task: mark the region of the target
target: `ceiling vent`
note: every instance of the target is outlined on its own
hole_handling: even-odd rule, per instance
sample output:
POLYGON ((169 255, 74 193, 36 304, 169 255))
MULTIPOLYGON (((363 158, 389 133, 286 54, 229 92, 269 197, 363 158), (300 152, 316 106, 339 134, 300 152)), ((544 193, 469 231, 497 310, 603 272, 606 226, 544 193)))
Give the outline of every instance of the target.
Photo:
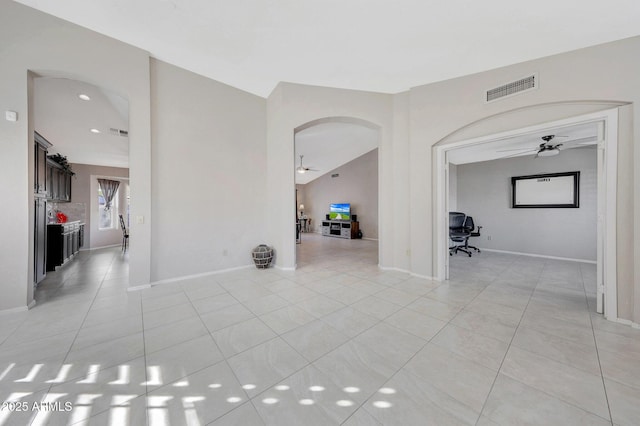
POLYGON ((120 129, 112 128, 109 129, 111 134, 117 136, 128 137, 128 131, 120 129))
POLYGON ((485 98, 485 102, 491 102, 500 99, 518 94, 538 88, 537 74, 534 74, 529 76, 486 91, 485 98))

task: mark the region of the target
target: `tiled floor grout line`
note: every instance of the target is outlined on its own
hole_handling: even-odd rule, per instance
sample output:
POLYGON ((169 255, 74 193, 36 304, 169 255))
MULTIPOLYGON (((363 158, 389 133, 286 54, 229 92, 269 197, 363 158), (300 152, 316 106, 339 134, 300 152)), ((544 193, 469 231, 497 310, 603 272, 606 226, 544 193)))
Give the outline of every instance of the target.
POLYGON ((145 408, 145 421, 147 426, 149 426, 148 404, 149 387, 148 385, 149 381, 147 359, 146 342, 145 338, 144 315, 143 300, 140 296, 141 321, 142 325, 142 338, 143 350, 144 366, 145 390, 144 394, 145 408))
MULTIPOLYGON (((596 346, 598 365, 600 370, 601 381, 604 387, 605 397, 607 402, 609 418, 607 422, 613 424, 612 420, 612 406, 609 405, 609 397, 613 398, 613 407, 617 409, 615 393, 611 395, 607 394, 606 384, 603 372, 603 366, 600 359, 600 349, 605 350, 605 348, 598 348, 596 339, 596 327, 599 331, 602 329, 596 323, 598 318, 590 313, 589 300, 592 300, 593 294, 587 294, 587 288, 585 287, 585 279, 591 277, 591 269, 585 267, 584 269, 578 268, 582 284, 582 291, 578 288, 575 289, 579 291, 575 294, 573 292, 565 292, 563 289, 573 290, 576 284, 577 275, 573 270, 563 265, 558 266, 552 262, 546 262, 544 265, 530 269, 527 267, 527 270, 538 274, 538 279, 535 282, 531 282, 526 278, 526 273, 524 275, 517 273, 518 266, 517 263, 519 263, 511 258, 498 258, 498 260, 488 263, 486 268, 481 268, 485 274, 480 276, 479 280, 471 279, 469 275, 473 273, 473 267, 464 268, 459 271, 464 274, 464 279, 455 285, 451 284, 451 292, 444 291, 445 289, 433 294, 443 285, 448 282, 440 283, 438 286, 431 288, 425 294, 417 294, 411 291, 406 291, 399 287, 411 277, 403 278, 398 281, 398 276, 392 275, 383 276, 384 274, 374 274, 369 270, 368 264, 359 265, 359 269, 355 268, 356 272, 359 270, 359 275, 353 275, 348 271, 332 270, 335 274, 332 274, 329 278, 322 275, 322 271, 329 271, 332 257, 324 256, 325 264, 309 273, 319 272, 322 278, 307 283, 307 279, 312 277, 301 278, 306 284, 300 284, 296 280, 298 275, 287 274, 279 276, 294 283, 297 287, 312 291, 314 295, 310 296, 310 299, 324 297, 324 300, 318 300, 317 303, 304 303, 308 299, 296 300, 294 303, 286 299, 286 307, 296 307, 307 312, 314 317, 310 322, 295 326, 294 328, 283 333, 278 333, 265 322, 263 319, 249 308, 252 315, 250 319, 238 321, 226 326, 220 330, 234 326, 256 318, 260 321, 268 330, 274 332, 274 335, 266 340, 257 344, 253 344, 253 342, 260 339, 252 339, 253 333, 249 335, 240 334, 237 341, 236 338, 229 340, 230 346, 227 343, 226 336, 236 335, 235 333, 222 333, 225 337, 220 343, 226 348, 228 346, 233 349, 228 357, 222 351, 215 338, 212 336, 218 332, 209 330, 204 323, 203 318, 207 313, 217 311, 218 309, 204 313, 199 312, 194 306, 203 306, 203 308, 214 306, 217 301, 213 304, 198 304, 197 301, 202 298, 194 293, 194 300, 189 295, 190 288, 188 287, 189 281, 179 283, 180 286, 179 292, 186 295, 187 300, 183 302, 187 303, 199 320, 205 326, 207 334, 202 334, 202 337, 208 334, 222 356, 221 360, 225 361, 224 367, 221 365, 220 368, 226 368, 230 378, 233 375, 234 379, 241 387, 244 384, 239 380, 229 361, 231 358, 254 349, 259 346, 271 342, 279 338, 287 347, 287 353, 290 349, 293 357, 294 353, 304 360, 303 366, 286 376, 278 379, 279 380, 265 387, 261 392, 257 393, 253 397, 249 397, 246 389, 243 392, 247 398, 246 401, 234 406, 221 414, 216 414, 215 418, 203 418, 202 424, 215 423, 223 417, 235 411, 237 414, 231 416, 236 417, 241 407, 243 416, 252 410, 256 416, 255 421, 258 422, 258 420, 265 422, 271 420, 272 415, 281 416, 266 409, 259 401, 265 397, 265 392, 273 391, 273 386, 277 386, 278 384, 286 384, 294 375, 298 374, 306 368, 313 367, 313 373, 307 379, 316 377, 322 380, 312 380, 312 383, 317 381, 321 385, 324 380, 333 387, 341 383, 346 383, 344 379, 340 379, 340 376, 334 378, 334 374, 325 374, 323 370, 319 370, 316 365, 320 365, 324 370, 326 363, 324 364, 319 361, 332 352, 344 347, 351 343, 358 343, 356 340, 359 336, 368 332, 376 327, 380 327, 382 322, 385 326, 383 329, 390 333, 395 334, 390 328, 401 330, 403 333, 406 333, 409 340, 408 334, 415 338, 419 338, 426 341, 421 346, 418 343, 419 349, 410 355, 410 352, 402 351, 409 359, 396 369, 389 369, 390 375, 388 378, 384 378, 385 375, 379 377, 380 383, 379 385, 378 380, 364 380, 366 383, 372 382, 370 386, 371 390, 369 392, 361 392, 360 397, 364 398, 360 404, 349 407, 349 411, 342 411, 343 414, 339 416, 341 419, 343 416, 347 417, 341 420, 341 423, 349 422, 349 419, 356 420, 352 418, 356 415, 358 420, 363 420, 364 418, 359 416, 371 416, 372 423, 375 421, 377 425, 385 422, 383 420, 385 417, 374 410, 368 408, 367 401, 375 401, 372 398, 377 395, 377 389, 386 385, 384 385, 395 378, 398 378, 394 382, 397 386, 393 386, 402 389, 402 381, 398 381, 405 376, 399 375, 404 368, 416 358, 421 351, 424 351, 432 343, 434 348, 438 346, 457 354, 458 356, 474 363, 474 353, 469 353, 466 349, 469 349, 466 344, 459 347, 456 345, 451 346, 451 350, 446 347, 451 345, 440 346, 441 340, 438 341, 438 344, 432 342, 444 333, 444 328, 454 325, 472 331, 474 337, 485 338, 491 336, 489 329, 482 328, 486 333, 478 333, 470 327, 460 326, 452 323, 465 311, 472 311, 485 315, 487 311, 497 310, 503 312, 497 305, 502 305, 507 307, 518 305, 518 309, 522 309, 516 326, 510 339, 508 340, 509 343, 506 345, 503 343, 501 348, 506 348, 496 373, 492 380, 492 375, 488 372, 486 379, 482 381, 484 384, 481 389, 486 389, 485 385, 491 384, 482 404, 482 407, 475 422, 476 424, 481 423, 483 419, 489 419, 483 414, 487 407, 489 400, 492 404, 497 400, 495 396, 492 399, 491 396, 494 391, 500 393, 500 391, 505 389, 504 381, 499 381, 500 372, 512 347, 524 348, 527 347, 520 344, 520 341, 514 340, 519 330, 525 330, 530 324, 529 321, 533 317, 527 316, 527 321, 524 320, 525 315, 527 315, 528 309, 532 309, 531 314, 537 312, 536 310, 538 307, 544 308, 542 312, 547 313, 555 319, 568 318, 582 324, 582 321, 578 321, 581 318, 572 314, 570 315, 561 315, 557 318, 553 312, 553 309, 557 310, 559 314, 562 310, 574 310, 580 308, 581 293, 584 294, 587 303, 587 310, 590 318, 591 333, 585 327, 583 333, 574 337, 584 337, 585 339, 580 339, 579 342, 586 340, 588 342, 590 333, 596 346), (334 284, 339 284, 347 289, 350 285, 339 282, 342 279, 336 276, 343 274, 358 278, 362 282, 371 283, 376 289, 370 293, 368 293, 371 288, 364 287, 360 290, 368 292, 364 298, 375 297, 388 303, 392 303, 398 309, 381 319, 379 317, 381 312, 385 314, 388 310, 391 310, 390 304, 388 309, 386 305, 381 304, 381 310, 368 310, 377 314, 373 315, 375 322, 363 329, 360 328, 370 322, 359 315, 370 315, 352 306, 359 301, 353 302, 353 304, 344 303, 339 298, 335 298, 326 294, 326 292, 317 291, 316 288, 322 291, 334 284), (311 323, 317 321, 335 329, 342 334, 346 334, 348 340, 344 341, 333 348, 334 345, 342 339, 334 338, 332 331, 329 335, 329 344, 318 346, 316 342, 313 347, 302 345, 298 342, 298 338, 291 340, 292 343, 299 347, 302 352, 313 354, 314 356, 308 358, 290 344, 283 336, 286 334, 307 327, 311 323), (444 304, 453 304, 452 306, 461 306, 457 311, 450 310, 445 311, 447 314, 454 314, 452 315, 447 315, 448 321, 444 321, 442 319, 408 307, 414 302, 421 299, 428 299, 444 304), (437 325, 444 324, 434 332, 436 327, 426 327, 423 333, 422 330, 415 330, 408 319, 414 318, 411 315, 410 312, 414 312, 427 317, 436 319, 441 322, 433 323, 437 325), (384 299, 384 295, 380 295, 387 290, 397 290, 415 296, 415 299, 408 303, 403 303, 410 298, 400 294, 389 293, 390 300, 384 299), (398 313, 406 310, 408 316, 403 321, 393 321, 399 325, 396 325, 386 321, 398 313), (468 306, 481 298, 483 301, 496 303, 493 307, 490 304, 483 306, 483 303, 474 305, 477 309, 468 308, 468 306), (339 311, 349 309, 352 310, 353 314, 345 312, 332 320, 329 316, 339 311), (322 286, 315 287, 309 283, 313 283, 319 280, 327 280, 327 287, 322 286), (324 313, 335 307, 333 303, 328 300, 342 303, 345 305, 333 311, 324 313), (248 342, 251 346, 237 353, 233 353, 236 350, 248 342), (499 286, 491 287, 498 291, 495 294, 487 289, 499 280, 499 286), (519 291, 509 290, 511 285, 516 289, 529 291, 528 297, 526 293, 520 293, 519 291), (348 323, 358 320, 356 328, 351 327, 345 328, 348 323), (554 285, 556 275, 559 280, 560 286, 556 292, 554 285), (466 280, 469 292, 461 291, 465 289, 464 285, 466 280), (321 349, 317 352, 323 352, 320 356, 315 355, 316 349, 321 349), (500 293, 499 291, 505 287, 507 292, 500 293), (425 339, 417 334, 422 334, 430 339, 425 339), (497 296, 497 302, 492 299, 492 296, 497 296), (332 349, 324 352, 325 346, 332 349), (524 303, 524 298, 527 298, 526 305, 524 303), (344 333, 344 330, 349 331, 349 334, 344 333), (470 299, 466 300, 468 296, 472 296, 470 299), (476 294, 470 291, 472 288, 476 294), (507 266, 505 260, 509 262, 507 266), (505 279, 500 279, 504 275, 505 279), (488 277, 491 281, 486 281, 488 277), (426 297, 431 294, 431 298, 426 297), (305 308, 300 307, 304 304, 305 308), (519 343, 514 345, 513 342, 519 343), (244 405, 248 403, 252 405, 244 405), (368 274, 364 277, 362 275, 368 274), (519 282, 521 286, 517 285, 519 282), (346 416, 347 412, 350 414, 346 416), (535 303, 531 304, 532 301, 535 303)), ((56 315, 66 309, 67 305, 62 302, 63 298, 69 296, 74 299, 73 302, 78 301, 80 307, 87 307, 85 314, 78 315, 74 321, 65 322, 62 328, 65 328, 66 324, 81 324, 71 329, 68 338, 73 338, 67 351, 62 359, 62 366, 70 356, 74 344, 85 342, 85 337, 89 337, 88 341, 97 341, 96 345, 102 343, 108 336, 110 342, 114 333, 120 328, 116 323, 115 328, 112 329, 104 326, 104 330, 102 328, 95 331, 86 331, 90 334, 85 336, 83 330, 89 330, 88 328, 82 329, 85 324, 95 323, 99 325, 108 320, 106 318, 109 315, 103 316, 102 313, 96 317, 91 315, 93 311, 97 312, 95 308, 100 308, 100 305, 106 309, 107 307, 112 308, 115 302, 117 304, 118 301, 114 299, 111 302, 106 300, 113 293, 113 295, 120 294, 115 287, 113 287, 113 292, 111 291, 112 286, 106 284, 106 278, 111 273, 119 272, 122 265, 119 264, 117 256, 109 258, 101 258, 99 262, 97 258, 95 263, 90 258, 83 259, 83 263, 86 262, 90 270, 85 274, 82 270, 73 272, 72 274, 65 278, 65 280, 71 280, 68 290, 64 290, 64 281, 55 288, 55 293, 59 295, 58 298, 46 296, 46 292, 43 301, 54 302, 53 309, 43 311, 46 314, 51 313, 56 315), (109 261, 109 267, 98 283, 92 280, 90 285, 97 286, 89 291, 91 292, 79 291, 83 289, 77 288, 73 284, 82 283, 85 276, 88 279, 99 270, 103 260, 109 261), (102 300, 101 290, 107 289, 102 295, 105 296, 104 303, 98 301, 102 300), (77 279, 79 274, 82 278, 77 279), (83 336, 80 336, 81 331, 83 336), (97 322, 96 319, 101 320, 97 322), (94 337, 92 334, 96 334, 94 337)), ((527 385, 529 381, 526 376, 520 377, 521 380, 513 379, 513 386, 523 386, 523 389, 530 388, 526 391, 528 395, 530 391, 532 395, 537 392, 542 401, 546 401, 546 398, 554 399, 558 404, 562 404, 573 407, 571 408, 590 415, 593 415, 603 420, 606 420, 591 411, 589 405, 584 405, 585 399, 578 399, 577 402, 573 403, 567 401, 567 398, 573 401, 576 398, 560 393, 560 396, 555 395, 557 392, 554 389, 543 383, 539 387, 536 381, 534 385, 527 385), (583 405, 590 409, 580 407, 583 405), (553 394, 547 392, 553 392, 553 394)), ((140 321, 142 322, 142 333, 145 372, 143 376, 146 378, 145 382, 149 382, 149 372, 147 367, 147 353, 145 334, 150 330, 145 330, 145 320, 151 321, 153 319, 149 316, 149 312, 145 312, 143 305, 146 298, 140 298, 139 300, 131 300, 133 303, 126 306, 126 312, 133 312, 137 307, 136 304, 139 302, 141 311, 140 321)), ((144 401, 147 400, 149 393, 154 393, 155 390, 165 387, 165 393, 168 392, 167 395, 174 395, 173 388, 168 386, 184 378, 198 375, 199 373, 202 378, 201 372, 206 369, 220 363, 208 364, 210 359, 202 357, 205 364, 209 365, 188 374, 184 374, 181 378, 171 379, 170 381, 162 386, 156 386, 154 389, 150 389, 149 385, 145 385, 144 389, 139 389, 141 393, 140 398, 144 398, 144 401)), ((241 302, 238 298, 245 298, 248 296, 258 299, 259 298, 243 289, 239 289, 239 292, 231 288, 237 296, 232 294, 225 288, 220 286, 231 299, 228 301, 248 309, 248 306, 255 306, 258 313, 260 309, 271 305, 272 300, 269 299, 264 301, 264 305, 258 302, 246 305, 247 301, 241 302)), ((331 416, 335 408, 331 402, 333 399, 337 400, 342 398, 339 385, 336 389, 334 394, 329 395, 332 399, 326 400, 325 398, 321 404, 319 402, 318 409, 321 409, 323 413, 328 413, 331 416)), ((540 357, 538 365, 545 365, 546 362, 542 358, 563 364, 571 366, 569 358, 564 358, 565 351, 561 352, 560 361, 553 355, 555 352, 543 351, 538 355, 540 357)), ((248 273, 242 276, 238 276, 237 279, 247 280, 259 285, 269 282, 267 280, 275 280, 274 277, 265 277, 263 281, 258 275, 248 273)), ((571 349, 574 346, 568 345, 569 342, 576 339, 572 339, 574 332, 568 327, 566 333, 562 333, 562 329, 559 329, 558 334, 551 333, 552 335, 563 339, 562 342, 567 342, 566 348, 571 349)), ((459 395, 455 387, 451 388, 443 384, 444 387, 439 386, 437 389, 447 389, 445 394, 455 400, 463 406, 470 407, 451 395, 459 395)), ((43 392, 45 398, 53 390, 54 386, 59 386, 60 383, 43 384, 41 379, 37 381, 44 385, 43 390, 38 390, 37 392, 43 392)), ((36 322, 30 321, 30 316, 11 326, 9 336, 14 335, 26 320, 30 324, 36 322)), ((146 424, 149 426, 153 423, 153 418, 149 416, 149 408, 145 402, 144 407, 138 414, 145 415, 146 424)), ((507 315, 510 319, 507 324, 515 324, 515 317, 517 317, 517 312, 511 312, 511 310, 504 309, 504 315, 507 315)), ((106 420, 105 415, 109 415, 106 411, 110 408, 101 409, 100 412, 92 412, 91 417, 95 417, 101 414, 101 419, 106 420)), ((376 348, 375 342, 371 345, 371 338, 367 338, 367 348, 374 348, 370 352, 379 352, 376 348)), ((296 395, 298 390, 304 392, 305 387, 297 386, 300 385, 296 379, 292 382, 295 386, 292 386, 292 389, 296 388, 296 395)), ((237 372, 246 376, 248 384, 254 379, 253 375, 246 375, 245 371, 241 369, 237 372)), ((173 315, 171 309, 166 311, 167 319, 172 321, 166 325, 174 324, 176 321, 170 319, 173 315)), ((476 392, 475 397, 478 401, 471 405, 478 406, 484 393, 481 391, 479 396, 476 392)), ((392 357, 388 359, 391 361, 387 362, 390 366, 397 366, 397 357, 392 357)), ((591 386, 594 392, 599 386, 595 377, 593 378, 593 385, 591 386)), ((174 408, 179 409, 180 406, 179 392, 175 394, 177 398, 176 407, 174 408)), ((233 317, 221 316, 221 320, 223 325, 228 320, 233 317)), ((218 398, 212 397, 208 399, 209 404, 218 402, 218 398)), ((417 406, 413 409, 417 414, 425 411, 417 406)), ((356 380, 349 380, 349 382, 359 382, 360 373, 355 376, 356 380)), ((42 323, 42 318, 40 316, 33 317, 38 323, 42 323)), ((442 415, 449 413, 448 415, 456 416, 446 410, 442 410, 442 415)), ((46 328, 53 330, 61 328, 60 325, 46 328)), ((212 329, 218 327, 221 324, 214 321, 212 329)), ((103 358, 98 355, 95 363, 99 363, 103 358)), ((191 315, 186 307, 180 311, 191 315)), ((155 291, 148 294, 151 298, 157 294, 155 291)), ((77 379, 64 380, 64 383, 70 383, 77 379)), ((200 346, 191 345, 195 350, 200 350, 200 346)), ((256 336, 263 336, 266 333, 268 335, 266 328, 265 333, 260 333, 256 336)), ((160 306, 164 302, 159 302, 152 306, 160 306)), ((288 401, 294 394, 289 394, 286 398, 288 401)), ((269 310, 271 312, 276 311, 285 307, 269 310)), ((405 288, 413 289, 413 283, 405 288)), ((156 316, 160 319, 164 318, 164 314, 156 316)), ((73 304, 69 303, 70 309, 74 309, 73 304)), ((255 368, 253 363, 248 364, 251 368, 255 368)), ((35 336, 43 333, 29 333, 35 336)), ((55 350, 61 356, 64 352, 55 350)), ((497 362, 499 359, 499 352, 496 354, 498 357, 495 357, 497 362)), ((104 374, 101 379, 101 383, 105 381, 104 374)), ((113 281, 114 285, 118 285, 118 280, 113 281)), ((140 406, 136 404, 135 410, 138 410, 140 406)), ((72 396, 75 395, 75 391, 70 391, 72 396)), ((202 287, 194 287, 193 290, 197 290, 202 287)), ((379 331, 374 332, 374 336, 377 336, 379 331)), ((291 402, 295 405, 296 397, 291 402)), ((30 339, 24 342, 32 342, 33 340, 30 339)), ((587 396, 592 395, 591 389, 587 396)), ((298 294, 292 293, 292 296, 298 296, 298 294)), ((572 321, 567 320, 567 323, 572 324, 572 321)), ((172 345, 169 348, 185 342, 172 345)), ((293 316, 297 323, 297 316, 293 316)), ((176 334, 176 337, 180 337, 179 333, 176 334)), ((343 265, 339 265, 339 268, 343 268, 343 265)), ((367 309, 367 307, 363 305, 362 308, 367 309)), ((352 358, 348 356, 346 359, 348 360, 352 358)), ((105 357, 104 362, 105 365, 107 360, 105 357)), ((185 364, 185 367, 193 364, 185 364)), ((398 409, 400 406, 398 405, 394 409, 398 409)), ((198 339, 198 337, 187 341, 198 339)), ((250 358, 245 356, 244 360, 250 358)), ((535 364, 532 357, 531 362, 535 364)), ((285 418, 292 418, 285 415, 285 418)), ((220 285, 216 279, 216 284, 220 285)), ((344 349, 341 354, 345 354, 344 349)), ((274 366, 270 367, 272 369, 276 368, 274 366)), ((417 287, 413 290, 418 291, 417 287)), ((73 384, 70 386, 75 389, 73 384)), ((467 262, 466 265, 472 265, 467 262)), ((301 273, 307 273, 306 270, 301 273)), ((51 277, 57 280, 57 277, 51 277)), ((163 359, 168 357, 159 357, 163 359)), ((509 335, 505 334, 508 339, 509 335)), ((6 338, 1 342, 4 343, 6 338)), ((246 289, 250 291, 250 287, 246 289)), ((498 315, 499 319, 502 315, 498 315)), ((549 323, 551 327, 553 323, 549 323)), ((206 345, 210 347, 208 342, 206 345)), ((83 359, 87 359, 86 355, 83 359)), ((270 361, 267 365, 271 365, 270 361)), ((590 373, 593 375, 598 373, 590 373)), ((604 410, 600 410, 604 414, 604 410)), ((57 281, 52 281, 53 284, 57 281)), ((168 308, 173 308, 173 305, 168 308)), ((61 349, 64 351, 64 346, 61 349)), ((274 373, 277 373, 277 368, 274 373)), ((179 372, 179 369, 174 372, 179 372)), ((353 297, 357 295, 354 293, 353 297)), ((383 351, 385 355, 387 352, 383 351)), ((87 360, 91 361, 93 358, 87 360)), ((431 383, 428 381, 424 383, 431 383)), ((414 345, 410 344, 409 347, 414 345)), ((274 305, 278 304, 274 302, 274 305)), ((442 307, 444 311, 445 307, 442 307)), ((118 310, 118 313, 122 312, 118 310)), ((47 317, 43 317, 46 320, 47 317)), ((162 327, 162 325, 156 327, 162 327)), ((464 335, 458 337, 464 337, 464 335)), ((585 345, 589 343, 583 343, 585 345)), ((558 368, 561 366, 558 364, 558 368)), ((141 403, 143 400, 139 400, 141 403)), ((302 411, 304 414, 306 411, 302 411)), ((306 336, 308 333, 303 335, 306 336)), ((367 385, 366 388, 370 387, 367 385)), ((612 384, 611 387, 614 389, 612 384)), ((299 418, 302 419, 304 416, 299 418)))
MULTIPOLYGON (((540 281, 540 279, 546 268, 546 262, 540 272, 536 281, 536 286, 530 294, 526 304, 523 310, 517 325, 509 342, 506 350, 498 368, 496 372, 496 375, 486 396, 482 407, 476 421, 476 426, 482 417, 484 410, 493 390, 505 360, 517 333, 523 318, 532 298, 536 288, 540 281)), ((509 265, 512 266, 513 262, 509 265)))
MULTIPOLYGON (((612 425, 613 426, 613 418, 610 405, 609 398, 607 391, 606 381, 605 380, 599 353, 597 339, 595 334, 595 330, 593 324, 593 320, 590 311, 588 315, 594 342, 600 375, 602 382, 605 398, 607 404, 607 408, 609 413, 609 419, 612 425)), ((586 293, 584 282, 584 276, 581 268, 579 268, 582 284, 584 291, 585 299, 588 307, 588 296, 586 293)), ((596 290, 596 299, 597 297, 597 287, 596 290)))
MULTIPOLYGON (((185 294, 196 314, 207 331, 211 339, 223 358, 223 360, 207 366, 195 372, 193 372, 187 375, 188 376, 195 374, 221 362, 224 362, 228 369, 233 375, 235 379, 240 386, 244 395, 247 399, 247 402, 252 404, 257 414, 260 415, 247 391, 228 361, 228 359, 221 349, 213 336, 212 332, 206 325, 190 297, 185 293, 185 294)), ((245 404, 241 404, 211 420, 211 423, 222 417, 243 406, 245 404)), ((219 282, 214 280, 215 283, 225 290, 226 293, 228 294, 244 307, 242 303, 223 286, 219 282)), ((244 321, 240 321, 229 326, 237 325, 244 321)), ((232 356, 238 355, 236 353, 232 356)), ((181 377, 177 380, 183 379, 181 377)))
MULTIPOLYGON (((103 276, 98 287, 94 296, 84 316, 82 321, 79 326, 66 354, 61 363, 61 366, 65 365, 65 362, 71 351, 76 340, 89 313, 96 299, 105 277, 108 272, 111 268, 117 256, 113 255, 109 266, 103 276)), ((61 385, 63 383, 51 383, 45 392, 41 400, 44 401, 49 393, 50 393, 52 388, 57 385, 61 385)), ((30 420, 30 425, 34 422, 36 418, 38 413, 36 411, 30 420)), ((83 376, 77 376, 79 377, 63 382, 64 383, 68 383, 83 376)))

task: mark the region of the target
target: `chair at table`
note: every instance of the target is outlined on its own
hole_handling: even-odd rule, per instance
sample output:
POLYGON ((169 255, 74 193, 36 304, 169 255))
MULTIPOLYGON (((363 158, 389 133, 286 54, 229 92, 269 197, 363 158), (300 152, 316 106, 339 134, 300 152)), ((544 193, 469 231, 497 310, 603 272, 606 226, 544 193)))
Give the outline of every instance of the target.
MULTIPOLYGON (((477 226, 477 232, 474 222, 473 217, 467 215, 464 224, 464 228, 468 231, 471 237, 479 237, 481 234, 481 230, 482 226, 477 226)), ((477 247, 469 245, 467 240, 464 247, 467 249, 472 249, 479 253, 482 252, 477 247)))
POLYGON ((123 215, 119 215, 120 224, 122 231, 123 235, 122 244, 122 251, 126 251, 127 250, 129 235, 128 231, 127 231, 123 215))
POLYGON ((453 245, 449 247, 449 252, 450 256, 460 251, 464 252, 470 257, 473 255, 466 248, 470 234, 465 227, 466 214, 459 212, 449 212, 449 237, 453 244, 453 245))

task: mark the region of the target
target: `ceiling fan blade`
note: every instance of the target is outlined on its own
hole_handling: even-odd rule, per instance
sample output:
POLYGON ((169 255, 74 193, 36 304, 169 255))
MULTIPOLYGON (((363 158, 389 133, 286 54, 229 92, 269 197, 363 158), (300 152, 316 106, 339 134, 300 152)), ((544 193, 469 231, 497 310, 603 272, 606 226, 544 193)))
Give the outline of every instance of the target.
POLYGON ((525 155, 529 153, 533 153, 535 152, 537 157, 537 149, 528 149, 528 150, 504 156, 499 158, 500 159, 504 159, 514 157, 521 156, 525 155))
POLYGON ((519 148, 502 150, 498 150, 495 152, 502 152, 519 151, 532 151, 537 149, 537 147, 535 148, 519 148))

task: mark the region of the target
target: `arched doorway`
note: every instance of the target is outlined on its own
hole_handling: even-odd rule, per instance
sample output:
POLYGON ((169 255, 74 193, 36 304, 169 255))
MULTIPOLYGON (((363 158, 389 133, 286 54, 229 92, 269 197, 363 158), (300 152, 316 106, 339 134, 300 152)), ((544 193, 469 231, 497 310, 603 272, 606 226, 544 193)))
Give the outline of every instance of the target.
POLYGON ((296 262, 299 268, 301 261, 308 265, 321 260, 320 252, 342 251, 343 257, 357 254, 354 243, 347 242, 354 239, 363 238, 368 247, 359 254, 367 253, 367 261, 378 263, 379 218, 379 172, 378 150, 380 139, 380 127, 365 120, 348 117, 328 117, 308 122, 294 129, 295 209, 297 222, 296 239, 297 243, 296 262), (331 213, 331 207, 347 209, 348 213, 331 213), (334 231, 330 230, 331 226, 336 227, 334 231), (312 251, 311 244, 317 249, 312 251))
POLYGON ((448 172, 449 165, 448 154, 454 150, 491 144, 494 148, 503 141, 552 128, 560 128, 592 122, 598 129, 597 139, 598 151, 597 172, 598 176, 597 193, 598 204, 597 211, 598 218, 597 225, 597 310, 611 320, 617 320, 616 227, 616 197, 618 109, 608 109, 603 111, 581 115, 566 119, 553 121, 503 132, 451 142, 449 138, 444 139, 434 146, 434 169, 436 186, 434 204, 435 208, 434 223, 434 261, 437 279, 442 280, 449 278, 449 266, 447 250, 448 232, 449 191, 448 172))

